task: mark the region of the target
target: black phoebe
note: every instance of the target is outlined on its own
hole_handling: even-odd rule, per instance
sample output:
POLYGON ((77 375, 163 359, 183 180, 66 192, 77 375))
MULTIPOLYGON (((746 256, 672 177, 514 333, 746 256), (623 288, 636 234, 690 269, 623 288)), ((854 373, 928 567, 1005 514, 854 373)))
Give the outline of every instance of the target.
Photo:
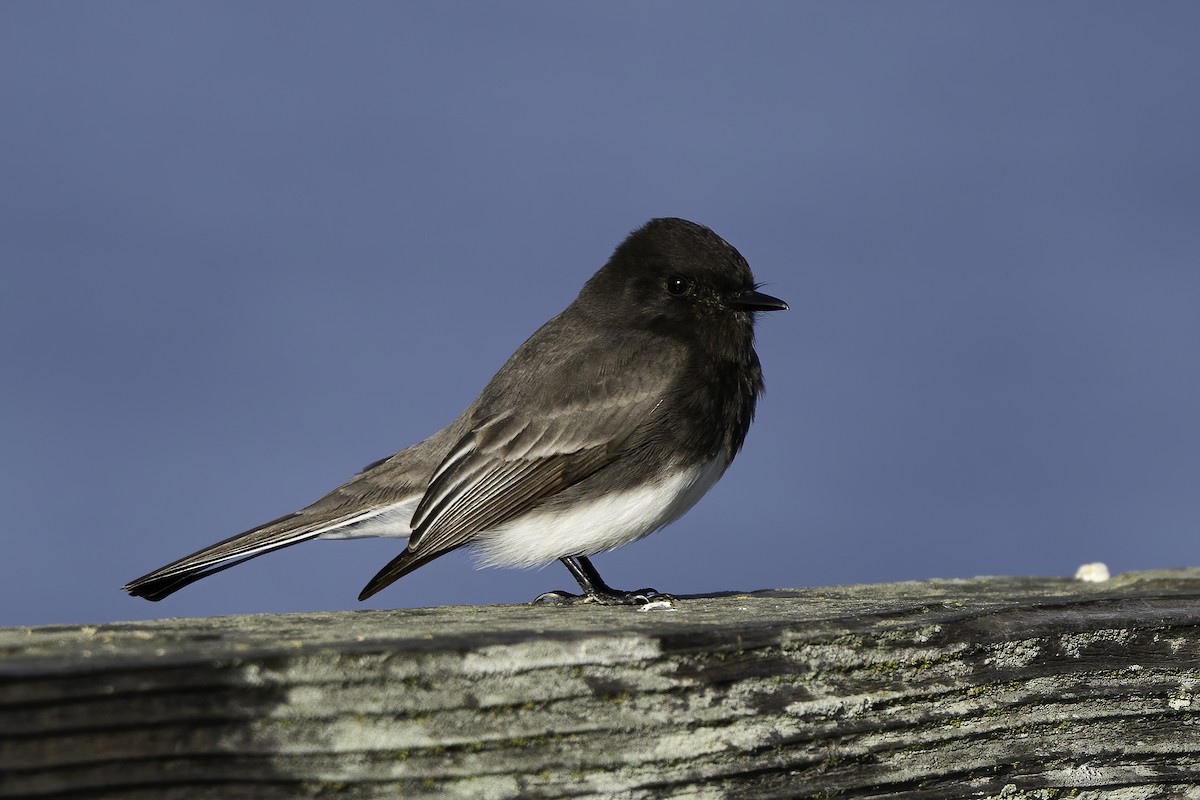
POLYGON ((459 547, 472 546, 483 566, 533 567, 560 559, 581 586, 583 596, 548 591, 538 601, 633 604, 671 598, 649 589, 626 593, 607 587, 587 557, 638 540, 682 516, 720 478, 742 445, 764 384, 753 342, 754 312, 788 309, 787 303, 758 291, 749 266, 740 253, 707 227, 677 218, 654 219, 628 236, 567 309, 544 325, 519 348, 457 420, 428 439, 377 462, 309 506, 225 540, 140 577, 122 588, 132 595, 158 600, 198 579, 273 550, 314 538, 407 537, 407 548, 370 580, 358 597, 363 600, 420 566, 459 547))

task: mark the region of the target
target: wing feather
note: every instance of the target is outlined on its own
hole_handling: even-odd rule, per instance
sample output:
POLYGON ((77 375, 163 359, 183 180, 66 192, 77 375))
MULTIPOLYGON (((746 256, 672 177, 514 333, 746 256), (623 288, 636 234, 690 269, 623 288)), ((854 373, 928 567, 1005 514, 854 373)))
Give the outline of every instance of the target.
MULTIPOLYGON (((680 352, 659 338, 642 338, 636 346, 614 347, 612 338, 597 338, 587 347, 573 346, 570 355, 519 350, 526 373, 519 377, 503 368, 465 416, 474 418, 447 452, 449 456, 433 470, 431 481, 413 516, 409 545, 368 583, 359 596, 362 600, 432 559, 469 543, 479 533, 492 530, 542 504, 546 500, 621 459, 653 438, 678 373, 680 352), (639 362, 637 383, 629 381, 628 361, 639 362)), ((614 335, 643 336, 639 331, 626 331, 614 335)))

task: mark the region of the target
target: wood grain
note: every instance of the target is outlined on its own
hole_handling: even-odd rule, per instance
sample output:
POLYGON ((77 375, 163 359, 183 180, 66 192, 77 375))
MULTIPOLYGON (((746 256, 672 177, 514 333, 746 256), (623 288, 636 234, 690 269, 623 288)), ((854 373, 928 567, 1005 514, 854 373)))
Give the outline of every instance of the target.
POLYGON ((642 611, 626 608, 504 606, 170 620, 141 623, 0 630, 0 797, 174 798, 411 797, 516 798, 587 797, 1102 798, 1200 798, 1200 569, 1126 574, 1097 585, 1062 579, 988 578, 761 592, 681 599, 676 610, 642 611))

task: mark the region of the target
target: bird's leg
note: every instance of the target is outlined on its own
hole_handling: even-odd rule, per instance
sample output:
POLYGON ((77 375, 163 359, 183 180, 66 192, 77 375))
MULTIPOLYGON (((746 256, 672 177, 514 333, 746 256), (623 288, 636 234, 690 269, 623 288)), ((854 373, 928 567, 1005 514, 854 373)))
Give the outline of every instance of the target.
POLYGON ((560 560, 578 582, 584 594, 578 595, 559 590, 544 593, 534 600, 534 604, 554 604, 563 605, 579 603, 595 603, 603 605, 643 605, 655 602, 672 602, 674 598, 650 588, 633 591, 623 591, 614 589, 605 583, 596 569, 586 557, 563 557, 560 560))

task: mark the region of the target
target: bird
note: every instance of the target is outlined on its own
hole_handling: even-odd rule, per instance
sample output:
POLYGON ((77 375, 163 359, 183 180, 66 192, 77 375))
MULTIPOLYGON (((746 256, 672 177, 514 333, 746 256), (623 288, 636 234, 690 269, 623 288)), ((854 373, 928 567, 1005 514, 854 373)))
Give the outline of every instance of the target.
POLYGON ((427 439, 373 463, 312 504, 204 548, 127 583, 123 591, 155 602, 198 580, 261 555, 308 540, 380 536, 407 539, 404 549, 369 581, 358 596, 362 601, 435 558, 464 547, 473 551, 480 566, 537 567, 559 560, 579 585, 580 595, 557 589, 539 595, 533 603, 639 605, 676 600, 653 589, 617 590, 605 583, 589 558, 641 539, 681 517, 716 483, 741 449, 765 383, 754 343, 754 323, 758 313, 788 309, 788 303, 762 292, 744 256, 708 227, 680 218, 654 218, 627 236, 566 309, 542 326, 520 346, 457 419, 427 439))

